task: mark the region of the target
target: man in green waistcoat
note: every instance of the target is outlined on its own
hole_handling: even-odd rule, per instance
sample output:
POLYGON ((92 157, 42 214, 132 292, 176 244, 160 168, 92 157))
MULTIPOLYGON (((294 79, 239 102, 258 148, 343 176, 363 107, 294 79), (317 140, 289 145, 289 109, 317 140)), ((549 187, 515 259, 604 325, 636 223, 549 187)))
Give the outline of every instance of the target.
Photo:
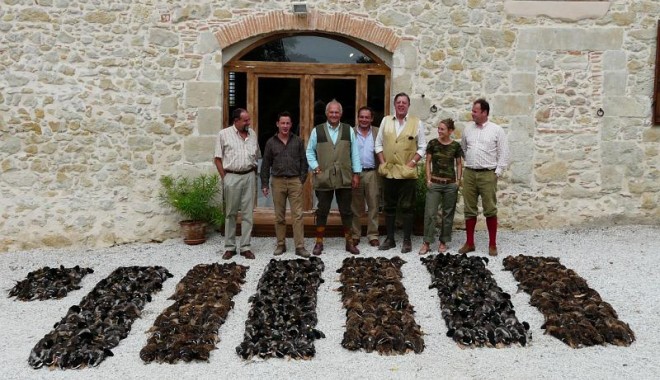
POLYGON ((378 173, 383 176, 384 202, 384 210, 386 218, 387 239, 380 245, 379 250, 388 250, 396 246, 394 238, 396 214, 398 210, 402 218, 403 238, 401 253, 410 252, 412 248, 411 237, 416 190, 417 170, 416 166, 418 162, 425 153, 426 143, 423 125, 417 117, 408 114, 410 99, 406 93, 399 93, 394 98, 395 115, 389 115, 382 119, 375 144, 375 149, 379 162, 378 173))
POLYGON ((307 159, 313 174, 313 185, 318 203, 316 214, 316 242, 312 253, 319 256, 323 251, 323 241, 326 224, 333 197, 335 196, 341 217, 346 243, 345 249, 352 254, 359 254, 359 250, 353 244, 351 230, 353 214, 351 207, 351 200, 352 188, 359 187, 359 175, 362 169, 357 145, 354 132, 350 125, 340 122, 343 111, 340 103, 334 99, 326 105, 326 112, 327 122, 316 126, 311 132, 306 151, 307 159))

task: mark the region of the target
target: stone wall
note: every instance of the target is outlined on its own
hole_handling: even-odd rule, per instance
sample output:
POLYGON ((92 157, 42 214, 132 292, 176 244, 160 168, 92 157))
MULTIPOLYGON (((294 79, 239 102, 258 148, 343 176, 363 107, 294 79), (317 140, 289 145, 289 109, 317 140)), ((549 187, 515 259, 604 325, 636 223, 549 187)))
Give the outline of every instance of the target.
MULTIPOLYGON (((73 245, 95 247, 139 241, 160 240, 178 235, 177 217, 157 202, 158 177, 171 173, 212 172, 213 139, 222 125, 222 62, 227 60, 220 42, 247 39, 254 28, 228 28, 255 14, 290 13, 291 3, 282 1, 240 0, 187 2, 176 0, 119 0, 114 2, 65 0, 0 0, 0 251, 73 245), (242 30, 243 35, 222 39, 222 30, 242 30)), ((650 124, 657 23, 660 2, 612 0, 605 15, 554 18, 523 15, 505 9, 509 1, 485 0, 399 1, 309 0, 308 7, 322 17, 346 15, 394 32, 397 42, 392 55, 393 93, 404 90, 412 95, 412 111, 424 119, 432 138, 438 121, 448 116, 458 120, 459 130, 470 118, 471 100, 484 95, 491 101, 491 119, 506 127, 512 146, 513 162, 500 187, 500 216, 505 228, 543 228, 578 224, 659 223, 660 169, 659 147, 660 129, 650 124), (436 114, 429 111, 433 104, 440 109, 436 114)), ((355 37, 350 24, 336 23, 337 33, 355 37)))

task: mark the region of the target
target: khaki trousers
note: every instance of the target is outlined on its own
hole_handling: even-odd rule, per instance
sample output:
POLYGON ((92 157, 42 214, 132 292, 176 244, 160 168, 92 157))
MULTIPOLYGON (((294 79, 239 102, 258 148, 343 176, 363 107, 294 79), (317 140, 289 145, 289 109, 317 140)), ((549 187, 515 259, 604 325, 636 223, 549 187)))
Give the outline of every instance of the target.
POLYGON ((236 251, 236 218, 239 211, 241 212, 242 221, 241 224, 240 253, 251 249, 250 244, 253 222, 254 201, 256 193, 256 174, 253 172, 246 174, 237 174, 227 173, 223 180, 223 190, 225 205, 225 250, 236 251))
POLYGON ((478 197, 481 196, 484 217, 497 216, 497 201, 496 197, 497 185, 497 177, 494 170, 484 171, 477 171, 465 168, 463 175, 463 187, 462 191, 464 200, 464 215, 465 219, 476 218, 478 213, 478 197))
POLYGON ((271 186, 275 215, 275 232, 278 246, 285 246, 286 230, 286 204, 288 199, 293 223, 292 225, 295 248, 304 248, 303 198, 303 185, 300 180, 300 177, 272 177, 271 186))
POLYGON ((351 206, 353 211, 352 234, 353 239, 359 239, 361 235, 361 230, 360 217, 365 213, 365 203, 367 207, 367 230, 366 235, 368 240, 378 239, 379 234, 378 229, 379 225, 378 220, 378 212, 380 200, 380 177, 375 169, 370 171, 363 171, 360 175, 360 183, 359 188, 352 190, 352 202, 351 206))

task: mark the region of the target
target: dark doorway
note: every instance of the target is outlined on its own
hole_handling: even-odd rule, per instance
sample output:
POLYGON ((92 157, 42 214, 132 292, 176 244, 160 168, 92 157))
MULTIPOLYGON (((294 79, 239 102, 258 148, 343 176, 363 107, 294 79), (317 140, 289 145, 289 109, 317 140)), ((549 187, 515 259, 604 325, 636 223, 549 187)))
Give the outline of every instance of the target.
POLYGON ((356 79, 314 78, 314 105, 313 109, 314 115, 314 126, 326 122, 325 109, 327 103, 335 99, 342 105, 343 112, 341 121, 354 126, 356 118, 356 79))
POLYGON ((296 78, 283 78, 261 77, 258 80, 258 124, 259 130, 258 135, 259 143, 262 153, 267 140, 277 133, 276 123, 278 114, 284 111, 291 113, 293 126, 292 132, 297 135, 300 135, 300 79, 296 78))

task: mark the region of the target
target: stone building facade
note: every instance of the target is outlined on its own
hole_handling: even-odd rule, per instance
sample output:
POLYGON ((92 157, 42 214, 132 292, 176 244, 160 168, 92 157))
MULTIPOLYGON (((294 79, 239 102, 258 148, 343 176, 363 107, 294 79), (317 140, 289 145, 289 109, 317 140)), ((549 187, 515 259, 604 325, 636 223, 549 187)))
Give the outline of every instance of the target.
POLYGON ((212 160, 214 139, 223 122, 223 65, 244 41, 282 31, 321 31, 350 38, 364 45, 381 47, 392 72, 392 94, 404 90, 412 96, 411 112, 423 118, 429 136, 435 137, 435 124, 446 116, 456 118, 459 131, 470 118, 471 101, 484 95, 491 103, 491 119, 504 126, 510 139, 513 161, 500 186, 500 221, 508 228, 545 228, 579 225, 626 223, 660 224, 660 128, 650 125, 655 64, 656 32, 660 2, 653 0, 568 1, 442 0, 308 0, 306 16, 293 15, 292 2, 265 0, 201 0, 197 2, 174 0, 0 0, 0 251, 73 245, 95 247, 178 236, 177 216, 162 207, 157 199, 160 175, 214 171, 212 160))

